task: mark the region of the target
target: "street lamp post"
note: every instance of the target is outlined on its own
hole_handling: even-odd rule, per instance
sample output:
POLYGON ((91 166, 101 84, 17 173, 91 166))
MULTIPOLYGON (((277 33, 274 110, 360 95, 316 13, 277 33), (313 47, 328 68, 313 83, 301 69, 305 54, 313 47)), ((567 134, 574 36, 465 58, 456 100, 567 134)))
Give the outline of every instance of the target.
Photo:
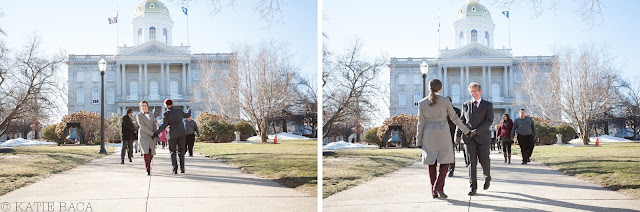
POLYGON ((423 98, 426 97, 426 77, 428 73, 428 63, 427 65, 426 61, 423 61, 420 66, 420 70, 422 74, 423 82, 423 90, 422 94, 423 98))
POLYGON ((100 148, 99 153, 101 154, 105 154, 107 153, 104 146, 104 95, 104 77, 106 66, 106 62, 103 57, 98 63, 99 69, 101 73, 101 98, 100 102, 101 106, 101 110, 100 131, 100 148))

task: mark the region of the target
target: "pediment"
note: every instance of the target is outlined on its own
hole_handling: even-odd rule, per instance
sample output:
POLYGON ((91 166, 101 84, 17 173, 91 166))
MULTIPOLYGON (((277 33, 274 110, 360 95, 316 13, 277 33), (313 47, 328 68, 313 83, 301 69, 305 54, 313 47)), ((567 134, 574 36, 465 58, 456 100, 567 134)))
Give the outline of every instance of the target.
POLYGON ((137 46, 126 50, 118 55, 119 57, 136 56, 188 56, 191 54, 180 49, 165 44, 157 41, 150 41, 137 46))
POLYGON ((446 54, 440 56, 440 59, 455 59, 484 58, 511 58, 511 55, 498 51, 476 43, 477 44, 471 44, 459 49, 450 52, 444 53, 446 54))

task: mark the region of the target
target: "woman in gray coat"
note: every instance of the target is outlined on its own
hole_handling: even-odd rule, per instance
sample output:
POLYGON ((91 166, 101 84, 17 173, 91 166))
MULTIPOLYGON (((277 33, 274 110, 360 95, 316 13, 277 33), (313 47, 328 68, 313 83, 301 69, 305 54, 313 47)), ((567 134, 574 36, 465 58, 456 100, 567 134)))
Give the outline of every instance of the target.
POLYGON ((138 138, 140 143, 141 151, 143 153, 146 169, 149 176, 150 172, 151 161, 153 157, 156 153, 156 143, 152 137, 154 132, 157 128, 157 126, 154 115, 149 113, 148 108, 148 103, 145 101, 141 101, 140 106, 141 112, 136 115, 137 121, 140 127, 138 133, 138 138))
POLYGON ((431 184, 431 190, 433 198, 441 197, 442 198, 448 198, 443 189, 446 175, 449 165, 455 161, 452 140, 447 120, 447 116, 466 134, 476 132, 469 130, 456 114, 451 103, 446 97, 440 96, 442 85, 441 81, 437 79, 432 79, 429 83, 429 96, 419 101, 418 121, 417 132, 417 141, 418 145, 422 150, 422 161, 423 165, 429 165, 429 172, 431 184), (440 163, 439 174, 436 170, 437 163, 440 163))

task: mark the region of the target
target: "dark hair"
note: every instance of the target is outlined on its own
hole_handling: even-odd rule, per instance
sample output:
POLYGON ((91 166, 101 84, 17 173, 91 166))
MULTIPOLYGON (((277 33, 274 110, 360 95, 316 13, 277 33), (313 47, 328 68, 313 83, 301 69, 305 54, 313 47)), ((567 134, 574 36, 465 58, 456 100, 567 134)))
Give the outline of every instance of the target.
POLYGON ((449 96, 446 97, 451 101, 449 102, 452 102, 452 98, 449 96))
MULTIPOLYGON (((505 113, 504 115, 503 113, 503 116, 507 116, 507 120, 508 122, 511 121, 509 114, 505 113)), ((503 125, 505 120, 503 119, 501 119, 500 123, 501 127, 503 125)))
POLYGON ((525 111, 525 109, 523 108, 521 108, 520 111, 525 111))
POLYGON ((130 108, 128 108, 127 111, 127 115, 133 113, 133 110, 130 108))
POLYGON ((143 100, 144 101, 142 101, 138 104, 141 106, 143 104, 147 104, 147 107, 149 105, 148 102, 143 100))
POLYGON ((432 79, 429 83, 429 93, 428 98, 429 104, 430 106, 434 104, 436 104, 437 96, 436 98, 435 92, 436 92, 442 89, 442 84, 440 80, 436 79, 432 79))

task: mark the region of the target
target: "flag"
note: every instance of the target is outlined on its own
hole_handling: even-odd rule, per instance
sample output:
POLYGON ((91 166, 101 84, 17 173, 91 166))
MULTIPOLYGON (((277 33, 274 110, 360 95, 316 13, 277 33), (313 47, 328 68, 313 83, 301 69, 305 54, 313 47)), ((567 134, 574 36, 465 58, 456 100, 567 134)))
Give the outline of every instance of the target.
POLYGON ((503 11, 502 14, 506 16, 508 19, 509 17, 509 11, 503 11))
POLYGON ((186 15, 188 15, 188 9, 184 7, 182 7, 182 12, 186 15))
POLYGON ((110 24, 118 23, 118 15, 117 13, 116 17, 110 18, 108 18, 109 24, 110 24))

